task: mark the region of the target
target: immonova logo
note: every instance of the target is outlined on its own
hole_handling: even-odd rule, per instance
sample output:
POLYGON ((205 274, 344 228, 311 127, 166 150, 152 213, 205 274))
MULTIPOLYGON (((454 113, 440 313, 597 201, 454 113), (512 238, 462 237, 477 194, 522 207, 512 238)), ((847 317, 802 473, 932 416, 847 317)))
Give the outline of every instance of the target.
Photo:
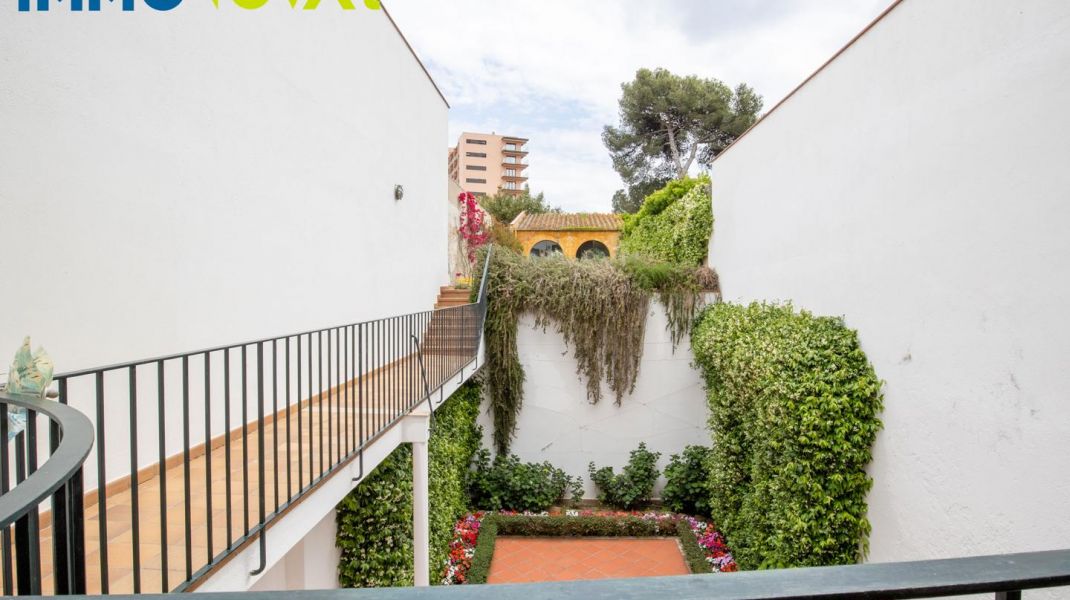
MULTIPOLYGON (((92 12, 101 11, 102 4, 100 0, 55 0, 58 9, 59 3, 66 3, 70 11, 75 12, 86 10, 92 12)), ((46 12, 50 10, 52 0, 18 0, 18 12, 46 12)), ((179 6, 183 0, 141 0, 148 9, 159 11, 169 11, 179 6)), ((238 7, 249 10, 259 9, 267 4, 269 0, 230 0, 238 7)), ((138 0, 105 0, 105 6, 116 3, 121 4, 121 11, 134 11, 138 0)), ((305 0, 300 9, 307 10, 315 10, 320 5, 320 0, 305 0)), ((381 9, 380 0, 363 0, 364 7, 373 10, 381 9)), ((343 10, 356 10, 353 0, 336 0, 343 10)), ((297 9, 300 0, 287 0, 292 8, 297 9)), ((211 0, 217 10, 220 5, 220 0, 211 0)))

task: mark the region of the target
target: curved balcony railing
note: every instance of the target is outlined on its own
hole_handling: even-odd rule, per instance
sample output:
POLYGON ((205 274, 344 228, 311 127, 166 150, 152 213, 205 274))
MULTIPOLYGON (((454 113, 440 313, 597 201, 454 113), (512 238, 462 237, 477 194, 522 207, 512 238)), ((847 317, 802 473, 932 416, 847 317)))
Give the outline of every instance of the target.
POLYGON ((48 561, 50 578, 57 593, 70 594, 84 593, 86 589, 82 497, 82 466, 94 443, 93 427, 88 418, 80 412, 64 404, 32 396, 0 393, 0 570, 4 595, 37 595, 42 593, 42 558, 48 561), (14 457, 9 438, 9 412, 16 410, 25 411, 26 427, 14 436, 14 457), (48 419, 48 459, 39 466, 39 414, 48 419), (52 548, 42 548, 43 540, 52 548), (14 486, 10 479, 14 469, 14 486), (50 499, 50 507, 42 508, 50 499))

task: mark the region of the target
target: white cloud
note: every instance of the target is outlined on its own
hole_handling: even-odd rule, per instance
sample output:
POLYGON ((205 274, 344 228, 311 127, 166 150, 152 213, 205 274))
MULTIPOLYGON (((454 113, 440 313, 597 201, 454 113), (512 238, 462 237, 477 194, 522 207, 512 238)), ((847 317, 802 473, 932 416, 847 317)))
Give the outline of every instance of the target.
POLYGON ((450 143, 463 131, 493 131, 532 138, 529 175, 532 188, 568 210, 609 210, 612 193, 621 186, 600 139, 602 125, 616 123, 616 104, 622 82, 629 80, 640 67, 664 67, 678 73, 717 78, 731 85, 746 81, 765 97, 766 110, 795 87, 876 16, 892 0, 736 0, 728 3, 703 0, 644 1, 566 0, 481 1, 477 0, 388 0, 389 10, 451 103, 450 143))

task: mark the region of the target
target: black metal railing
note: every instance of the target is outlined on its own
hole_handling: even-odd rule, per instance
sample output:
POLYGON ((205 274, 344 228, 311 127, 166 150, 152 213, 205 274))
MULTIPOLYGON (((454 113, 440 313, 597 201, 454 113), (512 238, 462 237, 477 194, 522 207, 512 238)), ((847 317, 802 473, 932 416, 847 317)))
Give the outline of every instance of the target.
MULTIPOLYGON (((261 563, 254 575, 264 568, 266 530, 269 524, 335 472, 357 460, 363 475, 363 450, 418 405, 470 366, 477 357, 486 307, 485 288, 475 303, 65 373, 56 376, 60 403, 87 410, 95 429, 96 447, 88 459, 84 499, 79 489, 68 495, 70 506, 84 508, 85 552, 71 554, 86 578, 82 587, 50 586, 52 562, 42 564, 44 586, 32 593, 130 593, 184 591, 259 536, 261 563)), ((21 514, 38 513, 23 506, 21 514)))
MULTIPOLYGON (((530 600, 534 599, 577 600, 603 599, 626 600, 694 599, 739 600, 877 600, 931 598, 968 594, 993 594, 996 600, 1020 600, 1022 590, 1070 586, 1070 550, 1053 551, 922 561, 661 577, 499 585, 445 586, 426 588, 357 589, 341 591, 289 591, 285 597, 295 600, 336 600, 343 597, 349 600, 432 600, 436 598, 463 598, 467 600, 530 600)), ((278 600, 278 593, 245 593, 242 600, 278 600)))
POLYGON ((82 465, 93 444, 93 426, 82 413, 67 406, 33 396, 0 393, 0 573, 4 595, 39 595, 42 591, 42 551, 48 558, 49 578, 56 593, 85 593, 84 544, 82 525, 82 465), (19 411, 25 422, 24 429, 14 436, 12 453, 9 437, 9 413, 19 411), (40 450, 39 414, 47 419, 47 459, 39 465, 38 454, 40 450), (50 500, 46 519, 42 522, 41 506, 50 500), (12 468, 15 476, 14 485, 11 480, 12 468))

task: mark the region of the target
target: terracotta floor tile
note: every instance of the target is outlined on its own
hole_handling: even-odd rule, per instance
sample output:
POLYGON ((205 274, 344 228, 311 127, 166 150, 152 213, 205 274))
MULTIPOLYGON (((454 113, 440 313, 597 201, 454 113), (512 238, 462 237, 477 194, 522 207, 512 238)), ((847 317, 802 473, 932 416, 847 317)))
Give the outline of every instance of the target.
POLYGON ((497 538, 488 583, 505 583, 676 575, 689 573, 676 538, 538 538, 502 536, 497 538))

